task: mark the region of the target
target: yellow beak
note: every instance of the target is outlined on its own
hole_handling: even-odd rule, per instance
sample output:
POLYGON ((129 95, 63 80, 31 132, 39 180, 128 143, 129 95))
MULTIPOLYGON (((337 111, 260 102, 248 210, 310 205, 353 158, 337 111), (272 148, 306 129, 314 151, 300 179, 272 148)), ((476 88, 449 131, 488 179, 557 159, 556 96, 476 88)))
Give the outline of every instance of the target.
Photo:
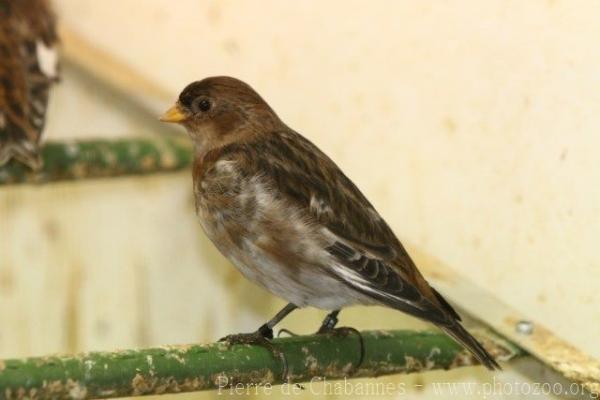
POLYGON ((178 105, 180 104, 176 104, 170 108, 160 117, 160 121, 164 122, 173 123, 178 123, 186 120, 190 116, 178 105))

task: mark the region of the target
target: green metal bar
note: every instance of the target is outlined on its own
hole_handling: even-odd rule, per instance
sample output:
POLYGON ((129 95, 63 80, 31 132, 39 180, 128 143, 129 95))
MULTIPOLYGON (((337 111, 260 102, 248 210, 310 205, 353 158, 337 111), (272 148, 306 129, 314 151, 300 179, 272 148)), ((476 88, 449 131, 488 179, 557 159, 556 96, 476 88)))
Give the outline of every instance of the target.
POLYGON ((63 142, 48 142, 42 148, 43 168, 39 171, 31 171, 25 166, 14 160, 0 168, 0 185, 20 183, 41 183, 57 181, 120 176, 127 175, 137 175, 180 170, 190 165, 193 158, 193 149, 191 143, 183 136, 174 135, 163 137, 144 137, 127 139, 107 140, 94 140, 63 142))
MULTIPOLYGON (((0 400, 29 398, 42 399, 74 399, 107 398, 196 391, 213 389, 228 390, 233 387, 255 388, 284 383, 282 363, 264 347, 251 345, 228 345, 224 343, 206 345, 174 346, 142 350, 130 350, 105 353, 96 352, 73 356, 56 356, 0 361, 0 400)), ((468 353, 444 334, 436 332, 392 331, 362 331, 365 351, 364 362, 356 369, 361 350, 359 336, 351 333, 346 336, 315 335, 275 339, 273 344, 284 353, 288 366, 288 382, 300 383, 316 379, 337 379, 345 377, 373 377, 392 374, 417 372, 436 369, 447 369, 476 363, 468 353)), ((524 354, 511 344, 488 333, 477 335, 491 353, 503 362, 524 354)))

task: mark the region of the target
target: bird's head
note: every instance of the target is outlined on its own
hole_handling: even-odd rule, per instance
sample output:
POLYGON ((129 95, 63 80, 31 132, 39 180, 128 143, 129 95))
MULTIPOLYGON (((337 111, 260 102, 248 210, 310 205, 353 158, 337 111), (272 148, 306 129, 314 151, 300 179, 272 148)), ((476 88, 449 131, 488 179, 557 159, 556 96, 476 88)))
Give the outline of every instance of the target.
POLYGON ((160 118, 162 122, 177 123, 183 125, 197 145, 204 147, 217 145, 245 138, 272 128, 281 122, 269 106, 249 85, 235 78, 220 76, 207 78, 189 84, 181 93, 175 104, 160 118))

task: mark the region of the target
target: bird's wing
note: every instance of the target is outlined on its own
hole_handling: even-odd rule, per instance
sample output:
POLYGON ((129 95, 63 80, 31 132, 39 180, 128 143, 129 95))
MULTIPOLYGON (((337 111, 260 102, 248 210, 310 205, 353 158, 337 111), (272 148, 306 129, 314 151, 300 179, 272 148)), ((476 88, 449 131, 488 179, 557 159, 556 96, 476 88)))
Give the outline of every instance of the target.
POLYGON ((271 135, 267 138, 253 144, 259 169, 273 184, 277 193, 308 213, 312 220, 322 226, 328 243, 326 249, 334 259, 331 271, 339 280, 377 301, 423 319, 443 325, 457 318, 458 314, 444 301, 440 302, 439 295, 432 289, 421 275, 407 253, 390 228, 360 191, 326 155, 310 142, 292 130, 271 135))
POLYGON ((467 330, 462 327, 459 315, 426 281, 419 272, 407 253, 389 227, 359 190, 326 155, 310 142, 290 129, 264 137, 246 148, 246 167, 257 170, 245 172, 259 175, 272 185, 275 195, 299 210, 303 210, 308 222, 322 228, 324 248, 332 257, 332 267, 325 269, 341 282, 385 305, 434 323, 471 351, 478 360, 489 369, 501 369, 496 361, 467 330))
POLYGON ((57 40, 54 17, 46 0, 25 0, 17 2, 0 1, 0 73, 0 166, 14 157, 34 168, 39 168, 38 142, 45 123, 49 87, 57 78, 57 60, 55 47, 57 40))

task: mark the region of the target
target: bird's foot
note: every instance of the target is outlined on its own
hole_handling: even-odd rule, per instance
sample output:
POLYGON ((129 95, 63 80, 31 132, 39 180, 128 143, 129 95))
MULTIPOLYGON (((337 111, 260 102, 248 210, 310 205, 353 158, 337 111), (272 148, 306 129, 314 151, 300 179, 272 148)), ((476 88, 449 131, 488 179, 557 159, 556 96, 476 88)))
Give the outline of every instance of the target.
POLYGON ((273 337, 273 331, 265 325, 263 325, 256 331, 251 333, 247 333, 231 334, 219 339, 219 342, 226 342, 230 345, 239 344, 263 344, 266 342, 270 343, 270 341, 273 337))
MULTIPOLYGON (((354 366, 350 372, 350 375, 353 375, 363 363, 365 355, 365 349, 363 336, 357 329, 350 327, 335 327, 338 321, 336 317, 328 315, 317 332, 314 334, 321 335, 329 335, 335 337, 346 337, 351 334, 355 334, 359 338, 360 348, 360 353, 358 363, 354 366)), ((284 333, 292 337, 301 336, 287 329, 283 328, 278 331, 277 337, 280 337, 284 333)))
POLYGON ((219 342, 225 342, 229 345, 242 344, 247 344, 258 345, 263 347, 270 351, 273 356, 281 361, 282 367, 282 377, 284 381, 288 382, 288 365, 286 357, 281 350, 274 346, 271 340, 273 337, 273 330, 265 324, 260 327, 257 331, 250 333, 231 334, 219 339, 219 342))
POLYGON ((350 335, 350 334, 354 334, 358 337, 360 345, 360 352, 359 359, 356 365, 351 369, 350 375, 352 375, 358 371, 364 360, 365 356, 365 349, 364 340, 362 334, 356 329, 352 327, 335 327, 337 320, 337 318, 333 324, 328 324, 327 318, 323 323, 321 327, 317 332, 318 335, 329 335, 335 337, 346 337, 350 335))

